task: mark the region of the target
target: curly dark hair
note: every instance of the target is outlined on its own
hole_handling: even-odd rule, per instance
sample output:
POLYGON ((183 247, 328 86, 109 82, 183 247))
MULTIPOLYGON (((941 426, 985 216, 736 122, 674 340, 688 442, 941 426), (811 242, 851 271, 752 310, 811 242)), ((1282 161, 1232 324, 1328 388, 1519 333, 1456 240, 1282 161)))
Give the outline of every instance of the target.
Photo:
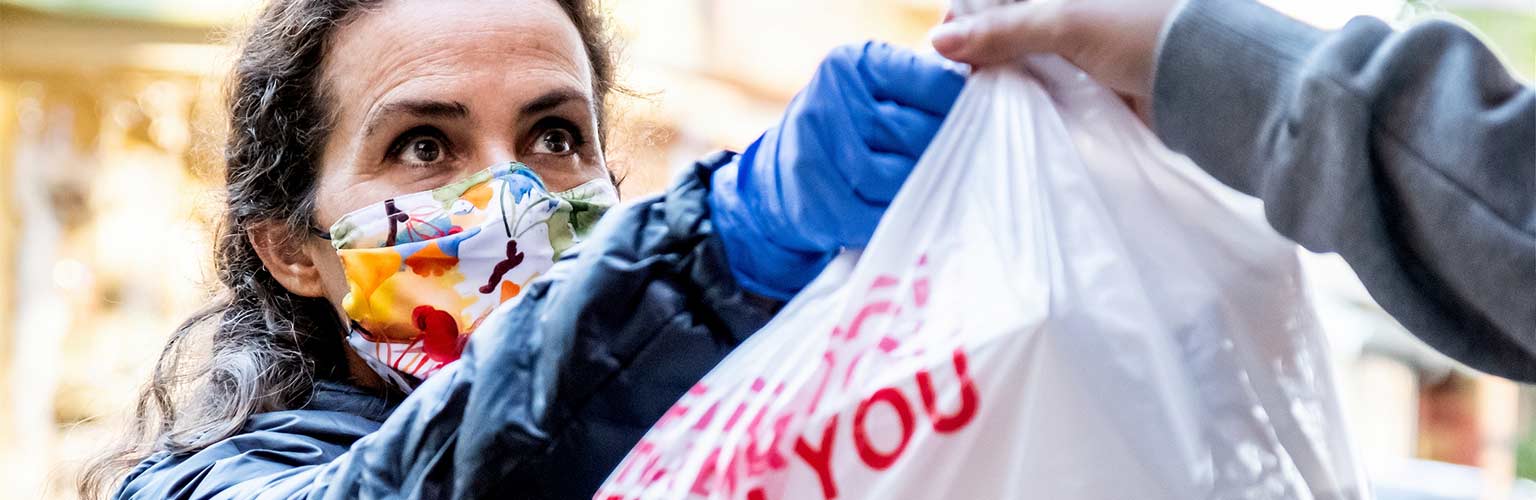
MULTIPOLYGON (((323 60, 335 30, 383 0, 275 0, 267 4, 244 35, 228 86, 229 135, 225 149, 226 208, 215 238, 215 262, 221 290, 212 303, 191 315, 169 338, 138 401, 129 430, 121 441, 86 467, 77 485, 82 498, 103 498, 134 465, 158 452, 192 453, 235 434, 253 414, 300 407, 310 399, 316 380, 347 380, 348 374, 344 326, 327 300, 289 293, 264 267, 247 233, 256 224, 283 223, 291 237, 302 237, 311 226, 319 159, 333 116, 321 75, 323 60)), ((581 36, 592 67, 594 97, 605 104, 613 91, 613 41, 593 0, 556 0, 581 36)), ((606 136, 601 105, 598 118, 599 137, 606 136)))

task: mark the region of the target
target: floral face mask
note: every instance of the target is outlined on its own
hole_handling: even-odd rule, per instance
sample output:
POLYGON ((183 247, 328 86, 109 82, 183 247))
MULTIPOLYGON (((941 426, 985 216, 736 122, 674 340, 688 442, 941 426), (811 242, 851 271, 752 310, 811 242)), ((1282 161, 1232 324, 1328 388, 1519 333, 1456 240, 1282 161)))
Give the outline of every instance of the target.
POLYGON ((527 284, 551 267, 561 254, 580 240, 608 208, 617 203, 617 189, 606 179, 596 179, 561 193, 550 193, 535 172, 519 162, 498 165, 437 189, 404 195, 346 214, 331 227, 330 238, 340 257, 349 289, 342 306, 354 325, 348 341, 376 372, 408 391, 412 386, 399 373, 425 379, 460 356, 469 336, 495 307, 517 296, 527 284))

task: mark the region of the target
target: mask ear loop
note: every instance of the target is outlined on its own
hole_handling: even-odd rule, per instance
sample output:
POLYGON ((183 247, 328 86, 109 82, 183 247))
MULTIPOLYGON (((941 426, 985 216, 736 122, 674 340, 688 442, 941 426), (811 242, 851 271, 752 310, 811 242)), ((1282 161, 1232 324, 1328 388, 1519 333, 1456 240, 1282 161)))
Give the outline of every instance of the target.
MULTIPOLYGON (((386 383, 393 386, 407 395, 414 391, 415 385, 408 381, 404 375, 377 358, 367 348, 366 339, 362 332, 367 332, 361 325, 343 316, 342 321, 349 324, 345 333, 349 345, 372 371, 379 375, 386 383)), ((315 237, 331 242, 332 238, 329 232, 311 224, 308 229, 315 237)))
MULTIPOLYGON (((366 330, 355 321, 345 317, 341 319, 349 325, 345 334, 349 345, 372 371, 376 373, 387 383, 393 386, 407 395, 414 391, 415 385, 409 382, 404 375, 373 355, 369 350, 365 334, 366 330)), ((332 238, 328 232, 314 225, 310 225, 309 230, 314 236, 330 242, 332 238)))

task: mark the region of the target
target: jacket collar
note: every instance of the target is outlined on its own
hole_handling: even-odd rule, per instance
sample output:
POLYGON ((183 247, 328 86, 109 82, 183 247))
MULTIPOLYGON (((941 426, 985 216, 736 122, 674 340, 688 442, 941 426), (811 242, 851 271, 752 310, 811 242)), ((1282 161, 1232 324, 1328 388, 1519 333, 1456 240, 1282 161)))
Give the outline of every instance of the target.
POLYGON ((395 394, 384 394, 379 391, 367 389, 336 381, 322 380, 316 382, 313 396, 302 410, 330 411, 351 414, 377 421, 384 421, 399 404, 403 397, 395 394))

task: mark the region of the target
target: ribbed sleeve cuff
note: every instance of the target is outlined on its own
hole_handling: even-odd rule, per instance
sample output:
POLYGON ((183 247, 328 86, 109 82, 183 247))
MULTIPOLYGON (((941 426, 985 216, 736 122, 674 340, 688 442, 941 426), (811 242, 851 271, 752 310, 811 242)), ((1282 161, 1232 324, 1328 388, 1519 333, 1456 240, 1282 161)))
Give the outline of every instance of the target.
POLYGON ((1187 155, 1212 175, 1232 187, 1251 194, 1254 190, 1256 158, 1265 134, 1284 119, 1285 103, 1296 94, 1307 54, 1322 40, 1323 32, 1249 0, 1187 0, 1175 11, 1160 40, 1153 84, 1153 123, 1156 134, 1172 149, 1187 155))

